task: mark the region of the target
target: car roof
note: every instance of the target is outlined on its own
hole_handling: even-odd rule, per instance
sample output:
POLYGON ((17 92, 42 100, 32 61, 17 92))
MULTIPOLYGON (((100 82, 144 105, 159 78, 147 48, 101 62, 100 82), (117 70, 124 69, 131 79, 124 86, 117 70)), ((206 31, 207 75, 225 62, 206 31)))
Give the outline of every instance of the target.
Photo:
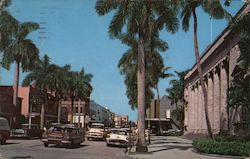
POLYGON ((126 130, 122 129, 114 128, 112 129, 108 129, 111 131, 121 131, 126 132, 126 130))
POLYGON ((92 123, 92 125, 99 125, 104 126, 104 124, 98 123, 92 123))
POLYGON ((24 126, 38 126, 38 124, 30 124, 27 123, 23 124, 20 125, 24 126))
POLYGON ((78 128, 71 124, 57 124, 59 125, 55 125, 54 127, 58 127, 67 128, 78 128))

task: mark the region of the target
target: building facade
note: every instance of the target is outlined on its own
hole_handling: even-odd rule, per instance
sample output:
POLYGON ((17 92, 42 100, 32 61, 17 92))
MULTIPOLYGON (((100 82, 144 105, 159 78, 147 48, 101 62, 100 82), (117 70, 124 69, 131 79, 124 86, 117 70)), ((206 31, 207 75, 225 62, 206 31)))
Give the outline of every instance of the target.
MULTIPOLYGON (((87 99, 81 100, 78 99, 74 101, 73 112, 73 124, 78 125, 80 127, 84 127, 85 123, 89 122, 85 119, 87 119, 89 115, 89 99, 85 98, 87 99)), ((60 122, 63 123, 68 123, 69 121, 69 112, 71 108, 71 100, 69 99, 67 100, 61 100, 60 103, 61 106, 60 111, 60 118, 61 116, 60 122)))
POLYGON ((11 95, 6 94, 2 93, 3 89, 0 88, 1 89, 0 98, 0 117, 3 117, 7 119, 11 128, 19 127, 20 126, 20 122, 21 110, 21 106, 22 98, 18 98, 17 108, 13 104, 13 96, 11 95))
MULTIPOLYGON (((52 95, 48 93, 45 95, 47 96, 46 100, 43 99, 44 95, 41 94, 37 89, 32 86, 28 86, 26 87, 19 87, 18 90, 18 97, 22 100, 20 101, 21 109, 21 115, 24 115, 27 119, 28 117, 28 122, 31 124, 38 124, 42 129, 47 123, 57 122, 58 112, 58 100, 52 95), (44 115, 42 118, 42 111, 44 111, 44 115)), ((0 86, 0 92, 4 92, 6 94, 10 96, 12 96, 13 92, 13 86, 0 86)))
MULTIPOLYGON (((152 99, 151 101, 150 108, 149 106, 146 110, 146 128, 147 128, 151 129, 153 133, 157 133, 160 132, 160 123, 161 121, 161 126, 163 131, 166 131, 170 129, 178 129, 178 125, 177 125, 175 120, 172 115, 173 110, 175 110, 176 106, 172 104, 171 103, 171 102, 166 95, 162 99, 158 100, 156 99, 152 99)), ((183 103, 178 103, 178 105, 181 104, 183 103)))
MULTIPOLYGON (((212 44, 208 46, 201 57, 201 64, 203 71, 203 79, 204 79, 208 96, 208 113, 211 124, 212 130, 214 134, 218 134, 223 132, 227 132, 234 133, 234 128, 233 124, 241 121, 240 114, 235 112, 234 110, 228 111, 227 106, 227 99, 228 89, 233 78, 232 74, 237 64, 238 57, 240 56, 240 50, 238 44, 240 37, 236 34, 231 31, 228 26, 216 39, 212 44)), ((186 133, 207 133, 207 128, 204 110, 204 98, 199 79, 196 65, 194 65, 186 75, 185 78, 185 84, 184 97, 186 101, 185 108, 185 121, 186 133)), ((239 12, 237 15, 244 14, 249 11, 249 5, 245 5, 239 12)))
POLYGON ((114 119, 115 127, 117 128, 128 127, 129 125, 129 120, 128 115, 115 115, 114 119))

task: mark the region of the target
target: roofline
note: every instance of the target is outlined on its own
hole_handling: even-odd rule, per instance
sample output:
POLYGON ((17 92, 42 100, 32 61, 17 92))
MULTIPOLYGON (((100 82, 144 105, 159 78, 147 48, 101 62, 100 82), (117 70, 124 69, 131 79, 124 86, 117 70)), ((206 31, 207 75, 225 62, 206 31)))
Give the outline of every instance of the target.
MULTIPOLYGON (((201 57, 200 55, 200 60, 207 54, 210 49, 212 49, 212 48, 216 43, 227 31, 231 31, 230 26, 231 25, 227 25, 227 26, 216 38, 213 42, 209 44, 205 50, 203 51, 201 57)), ((248 5, 246 2, 241 8, 235 15, 233 18, 235 18, 239 16, 248 5)), ((196 61, 195 63, 189 70, 184 77, 185 80, 188 78, 186 77, 190 71, 194 69, 196 65, 196 61)))

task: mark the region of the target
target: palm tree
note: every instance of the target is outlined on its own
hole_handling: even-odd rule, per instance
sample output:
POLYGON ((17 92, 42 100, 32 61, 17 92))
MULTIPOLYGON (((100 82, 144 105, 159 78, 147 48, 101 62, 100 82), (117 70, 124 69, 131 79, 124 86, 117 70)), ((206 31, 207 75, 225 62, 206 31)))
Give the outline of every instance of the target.
POLYGON ((8 47, 4 48, 3 51, 4 52, 3 59, 3 66, 9 70, 10 64, 14 62, 16 64, 15 68, 14 83, 13 104, 15 106, 17 106, 18 89, 19 81, 19 75, 20 67, 21 67, 23 71, 28 71, 32 69, 35 63, 39 58, 39 51, 35 44, 29 39, 27 37, 32 31, 37 30, 40 26, 36 23, 31 22, 27 22, 23 23, 18 23, 17 28, 13 30, 10 40, 8 42, 8 47))
MULTIPOLYGON (((10 0, 1 0, 0 3, 0 56, 2 57, 2 52, 3 52, 5 48, 7 48, 11 39, 12 32, 16 29, 18 23, 16 19, 10 14, 6 8, 10 5, 10 0)), ((2 65, 2 59, 0 61, 0 68, 2 65)))
POLYGON ((185 0, 181 15, 182 21, 182 27, 184 31, 188 31, 190 20, 192 15, 193 19, 193 23, 194 33, 193 32, 194 38, 194 46, 196 62, 199 78, 201 85, 202 90, 204 97, 205 116, 206 120, 207 127, 208 133, 210 138, 214 138, 212 133, 211 126, 208 114, 208 101, 207 92, 203 78, 203 71, 201 66, 199 50, 198 46, 197 27, 197 18, 196 9, 201 6, 204 11, 211 17, 215 19, 221 19, 227 17, 229 17, 228 13, 225 11, 221 5, 219 0, 214 1, 200 0, 185 0))
POLYGON ((167 89, 166 90, 168 94, 168 98, 170 99, 171 103, 171 105, 175 104, 176 109, 172 112, 173 115, 178 122, 180 124, 178 124, 182 131, 184 130, 184 105, 186 101, 184 99, 184 85, 185 81, 184 78, 186 74, 189 71, 185 71, 179 72, 175 71, 176 76, 177 74, 178 79, 174 79, 170 81, 170 83, 171 87, 167 89), (178 102, 184 103, 182 105, 178 105, 178 102))
POLYGON ((41 129, 43 128, 44 124, 44 108, 46 104, 47 106, 47 92, 49 91, 53 92, 51 91, 55 90, 54 88, 59 84, 57 84, 60 79, 57 74, 59 67, 55 65, 50 63, 50 60, 48 56, 46 55, 44 55, 43 59, 40 60, 36 62, 36 64, 32 71, 25 77, 22 83, 23 86, 28 86, 33 82, 34 82, 36 87, 43 95, 44 99, 43 98, 44 101, 41 107, 41 118, 40 125, 41 129))
POLYGON ((177 9, 173 3, 179 2, 177 1, 134 1, 126 0, 122 1, 104 0, 98 0, 96 4, 96 10, 99 15, 105 15, 115 9, 115 14, 110 24, 109 29, 109 33, 111 37, 115 38, 121 34, 125 25, 126 27, 126 32, 131 35, 136 35, 138 38, 138 54, 137 85, 138 95, 137 93, 138 115, 138 130, 137 151, 147 151, 145 140, 145 83, 145 44, 147 37, 150 37, 152 33, 157 32, 165 27, 169 32, 173 32, 177 31, 178 27, 178 18, 176 17, 177 9))
POLYGON ((71 125, 73 122, 73 113, 74 101, 76 98, 80 99, 87 98, 89 97, 93 89, 90 83, 93 76, 92 74, 85 73, 84 69, 82 68, 80 72, 70 71, 67 74, 66 83, 66 87, 67 93, 71 99, 71 108, 69 112, 69 118, 71 125))

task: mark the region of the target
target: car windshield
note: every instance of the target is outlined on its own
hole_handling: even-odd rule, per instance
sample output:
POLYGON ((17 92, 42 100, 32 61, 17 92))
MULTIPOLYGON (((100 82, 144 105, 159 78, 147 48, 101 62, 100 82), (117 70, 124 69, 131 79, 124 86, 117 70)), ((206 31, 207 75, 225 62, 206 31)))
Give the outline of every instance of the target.
POLYGON ((67 128, 59 127, 55 127, 50 129, 54 132, 58 132, 59 130, 59 132, 72 133, 73 129, 74 128, 67 128))
POLYGON ((102 125, 92 125, 91 128, 104 129, 104 126, 102 125))
POLYGON ((115 130, 111 130, 111 133, 114 134, 123 135, 127 135, 127 132, 125 131, 115 130))

